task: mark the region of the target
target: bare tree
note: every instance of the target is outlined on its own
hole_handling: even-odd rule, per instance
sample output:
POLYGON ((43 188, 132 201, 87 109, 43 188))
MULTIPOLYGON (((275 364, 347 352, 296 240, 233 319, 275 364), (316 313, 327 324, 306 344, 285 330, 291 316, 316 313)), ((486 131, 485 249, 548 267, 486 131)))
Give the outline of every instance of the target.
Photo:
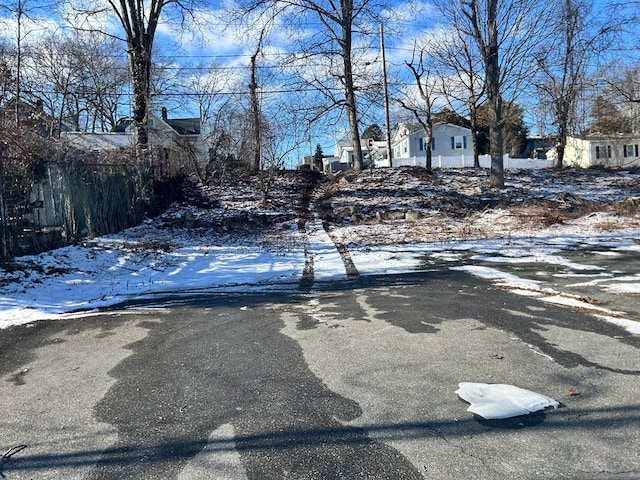
POLYGON ((628 130, 634 133, 640 132, 640 67, 637 62, 626 65, 621 63, 618 58, 612 62, 603 66, 596 75, 601 87, 594 98, 591 107, 591 123, 588 128, 592 132, 596 130, 628 130), (610 117, 611 125, 605 125, 606 117, 610 117), (618 113, 613 114, 616 108, 618 113), (624 124, 620 125, 621 118, 624 124))
POLYGON ((562 168, 567 137, 574 132, 577 116, 576 110, 578 102, 589 82, 587 71, 590 61, 600 50, 599 46, 610 29, 603 20, 596 21, 591 0, 556 0, 549 5, 552 10, 548 24, 550 31, 546 41, 536 55, 538 75, 535 83, 544 103, 549 106, 553 122, 557 129, 556 147, 557 155, 556 168, 562 168))
POLYGON ((87 122, 89 131, 109 131, 113 129, 122 113, 122 108, 125 104, 125 87, 130 81, 130 77, 126 67, 127 60, 118 46, 115 39, 109 37, 89 40, 83 35, 80 44, 84 46, 80 52, 83 77, 86 86, 84 89, 87 95, 87 103, 89 107, 87 122))
POLYGON ((27 27, 32 15, 38 12, 40 5, 34 2, 28 3, 27 0, 14 0, 16 2, 0 5, 0 10, 6 11, 15 22, 15 48, 14 71, 13 75, 15 79, 14 87, 15 109, 15 122, 18 127, 21 120, 20 109, 23 89, 22 88, 22 83, 24 52, 23 52, 25 41, 32 31, 33 26, 27 27))
MULTIPOLYGON (((477 44, 469 39, 465 32, 459 29, 452 29, 439 31, 433 40, 432 57, 438 66, 442 81, 442 89, 449 106, 453 111, 466 112, 469 120, 474 158, 474 167, 479 169, 479 129, 477 117, 478 109, 484 99, 484 91, 485 85, 483 75, 484 70, 481 57, 477 49, 477 44)), ((449 8, 450 4, 440 4, 441 8, 449 8)))
POLYGON ((530 80, 532 72, 530 61, 534 48, 538 44, 537 30, 530 27, 544 22, 547 14, 544 2, 522 2, 518 0, 462 0, 453 4, 443 1, 439 3, 444 17, 465 41, 472 42, 477 50, 482 61, 484 91, 489 106, 491 167, 490 178, 490 186, 498 188, 504 188, 503 137, 502 103, 505 95, 517 96, 530 80))
POLYGON ((270 120, 268 124, 262 126, 262 138, 260 180, 260 186, 263 206, 266 207, 271 200, 270 191, 278 171, 285 168, 287 159, 295 152, 305 140, 303 133, 298 131, 295 127, 299 122, 298 109, 285 98, 276 98, 262 109, 267 109, 265 113, 270 120))
POLYGON ((81 12, 77 12, 87 19, 86 27, 82 28, 92 30, 92 16, 104 13, 111 13, 115 15, 123 31, 126 44, 133 92, 133 104, 132 111, 133 123, 136 134, 136 152, 140 160, 146 157, 149 139, 148 117, 150 102, 152 63, 156 32, 162 18, 175 14, 183 22, 193 10, 195 1, 189 0, 107 0, 106 4, 93 0, 86 0, 93 3, 93 6, 84 6, 81 12))
POLYGON ((100 131, 111 130, 116 124, 119 115, 125 86, 128 82, 126 58, 115 49, 115 40, 104 36, 92 36, 76 31, 64 34, 58 31, 46 35, 30 45, 30 54, 25 60, 25 70, 23 74, 24 96, 35 104, 42 102, 48 114, 56 119, 51 126, 51 134, 61 132, 63 123, 78 131, 100 131))
POLYGON ((439 95, 438 84, 435 79, 433 73, 433 67, 429 64, 431 45, 429 42, 423 42, 420 46, 415 40, 411 60, 404 63, 410 71, 414 79, 418 98, 411 94, 411 90, 404 92, 396 101, 405 109, 412 113, 415 119, 420 125, 424 132, 424 146, 426 159, 425 168, 430 173, 432 169, 432 148, 433 126, 433 111, 434 103, 437 99, 439 95))
POLYGON ((266 31, 263 26, 255 49, 251 56, 251 77, 249 85, 249 96, 255 145, 251 166, 252 171, 258 171, 261 167, 262 143, 263 118, 260 103, 258 96, 257 65, 257 58, 262 48, 262 44, 266 31))
MULTIPOLYGON (((256 11, 269 12, 281 19, 283 24, 300 25, 299 31, 308 35, 298 39, 301 53, 292 60, 294 64, 302 65, 301 77, 305 79, 308 87, 314 88, 329 100, 330 107, 323 110, 324 114, 332 107, 343 107, 349 123, 349 132, 354 150, 354 168, 360 171, 363 167, 363 154, 359 135, 360 119, 357 98, 357 66, 353 60, 365 50, 356 50, 357 41, 372 32, 371 21, 382 9, 379 0, 289 0, 285 2, 274 0, 246 0, 241 2, 245 11, 256 12, 256 11), (314 75, 320 71, 325 75, 329 72, 336 72, 334 79, 338 79, 342 94, 337 96, 332 83, 320 75, 314 75), (304 68, 310 59, 320 59, 323 64, 322 69, 304 68), (310 29, 305 26, 315 18, 320 22, 321 29, 310 29)), ((310 123, 318 118, 310 118, 310 123)))
POLYGON ((56 33, 52 33, 42 37, 38 43, 31 45, 29 62, 31 69, 22 76, 24 84, 28 92, 25 97, 31 96, 32 102, 41 101, 49 115, 55 119, 50 128, 50 135, 60 131, 63 121, 67 120, 77 131, 81 129, 79 124, 80 112, 80 100, 76 97, 74 106, 73 96, 80 88, 82 81, 76 46, 70 39, 56 33))
POLYGON ((0 106, 2 106, 11 96, 15 88, 16 79, 12 70, 11 66, 13 62, 14 54, 12 47, 3 41, 0 45, 0 106))
POLYGON ((207 132, 210 125, 214 124, 219 116, 219 112, 226 107, 231 96, 228 92, 230 85, 228 75, 225 75, 224 68, 216 62, 206 65, 197 65, 193 70, 206 72, 206 74, 199 74, 191 75, 184 79, 184 91, 191 97, 195 98, 203 127, 203 131, 207 132))

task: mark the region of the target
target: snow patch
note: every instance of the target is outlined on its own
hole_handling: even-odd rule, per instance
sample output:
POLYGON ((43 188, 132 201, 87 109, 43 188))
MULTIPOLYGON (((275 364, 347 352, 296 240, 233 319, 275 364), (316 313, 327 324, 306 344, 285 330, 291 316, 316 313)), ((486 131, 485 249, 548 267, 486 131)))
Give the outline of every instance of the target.
POLYGON ((466 410, 488 420, 503 419, 529 414, 549 408, 557 408, 561 405, 553 399, 537 393, 507 384, 494 384, 462 382, 456 392, 460 398, 471 404, 466 410))

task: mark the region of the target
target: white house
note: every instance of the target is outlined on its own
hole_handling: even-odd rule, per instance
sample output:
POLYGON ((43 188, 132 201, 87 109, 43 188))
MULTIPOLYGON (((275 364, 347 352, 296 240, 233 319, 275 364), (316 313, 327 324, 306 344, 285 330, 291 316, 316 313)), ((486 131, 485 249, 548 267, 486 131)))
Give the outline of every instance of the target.
POLYGON ((563 162, 565 166, 587 168, 596 166, 612 168, 632 168, 640 166, 640 157, 639 153, 640 134, 612 134, 610 135, 590 135, 583 138, 573 137, 568 137, 565 149, 563 162))
MULTIPOLYGON (((334 156, 323 159, 325 173, 334 173, 353 166, 354 162, 354 149, 352 141, 344 139, 337 142, 334 148, 334 156)), ((384 163, 388 166, 386 142, 382 141, 375 141, 372 139, 362 139, 361 144, 363 159, 365 166, 372 165, 376 165, 380 162, 384 163)))
MULTIPOLYGON (((426 149, 424 129, 420 125, 403 123, 398 125, 391 143, 393 155, 393 166, 416 164, 424 165, 426 160, 426 149)), ((446 123, 435 123, 433 129, 431 143, 432 157, 473 156, 473 148, 470 129, 452 124, 446 123)))
MULTIPOLYGON (((157 160, 161 162, 171 160, 172 163, 183 163, 187 161, 185 154, 194 155, 201 167, 207 164, 208 158, 208 145, 202 140, 200 118, 180 118, 172 119, 168 118, 166 109, 162 108, 162 116, 150 112, 148 121, 149 129, 149 143, 152 148, 160 156, 157 160)), ((122 118, 112 132, 89 133, 85 132, 65 132, 61 133, 61 139, 71 146, 80 149, 94 151, 114 151, 124 148, 129 148, 135 146, 135 134, 132 118, 122 118)))

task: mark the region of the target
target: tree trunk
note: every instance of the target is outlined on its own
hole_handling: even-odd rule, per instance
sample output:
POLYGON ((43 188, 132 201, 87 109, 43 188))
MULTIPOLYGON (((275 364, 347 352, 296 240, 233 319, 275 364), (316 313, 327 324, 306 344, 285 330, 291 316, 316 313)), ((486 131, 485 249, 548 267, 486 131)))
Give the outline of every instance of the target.
POLYGON ((501 117, 501 101, 499 97, 491 102, 490 117, 490 130, 489 134, 490 139, 491 170, 490 173, 490 186, 496 188, 504 188, 503 144, 503 129, 501 117))
POLYGON ((255 143, 253 151, 253 158, 251 164, 251 170, 255 172, 259 171, 261 167, 261 116, 259 102, 257 95, 256 63, 256 59, 260 49, 259 45, 251 59, 251 80, 249 86, 250 99, 252 116, 252 120, 254 131, 254 139, 255 143))
POLYGON ((143 162, 148 161, 149 134, 148 117, 150 89, 151 53, 143 46, 140 45, 129 51, 130 62, 130 66, 132 74, 133 98, 133 122, 136 138, 136 155, 139 162, 143 162))
POLYGON ((564 165, 564 154, 568 136, 569 112, 570 107, 566 102, 561 104, 561 112, 558 119, 558 124, 559 124, 557 145, 556 149, 557 155, 557 160, 555 166, 556 169, 562 169, 564 165))
POLYGON ((488 0, 487 8, 488 38, 487 50, 485 54, 486 76, 486 90, 489 103, 491 170, 490 175, 490 186, 496 188, 504 188, 503 147, 503 127, 501 105, 499 54, 497 15, 498 0, 488 0))
POLYGON ((478 130, 477 126, 476 107, 475 109, 476 102, 474 98, 473 100, 469 102, 470 122, 471 136, 473 152, 473 156, 474 168, 480 168, 480 163, 478 147, 478 136, 477 134, 478 130))
POLYGON ((425 140, 424 138, 425 146, 425 168, 430 174, 432 171, 432 152, 431 145, 433 134, 433 128, 430 119, 423 127, 425 135, 425 140))
POLYGON ((352 56, 352 26, 353 4, 352 0, 342 0, 342 36, 341 43, 344 66, 344 76, 345 102, 354 152, 354 168, 358 171, 362 171, 364 166, 362 148, 360 139, 354 82, 353 79, 352 56))
POLYGON ((6 149, 4 142, 0 142, 0 260, 9 260, 9 251, 7 241, 7 233, 4 200, 4 171, 3 167, 5 159, 4 158, 4 153, 6 149))

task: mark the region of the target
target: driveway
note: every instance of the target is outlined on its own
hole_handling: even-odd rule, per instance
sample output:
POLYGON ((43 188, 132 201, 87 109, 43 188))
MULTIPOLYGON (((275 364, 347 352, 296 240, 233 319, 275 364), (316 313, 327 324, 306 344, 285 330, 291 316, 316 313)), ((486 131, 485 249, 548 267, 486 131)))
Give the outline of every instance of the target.
POLYGON ((157 479, 378 478, 490 479, 569 478, 620 479, 640 477, 640 415, 638 395, 640 368, 640 337, 589 314, 512 293, 461 271, 441 271, 361 278, 316 287, 308 293, 219 294, 137 307, 71 320, 40 322, 3 331, 0 337, 0 454, 5 453, 0 470, 7 479, 98 479, 131 478, 157 479), (474 417, 455 393, 459 382, 508 383, 552 397, 563 405, 558 409, 509 420, 487 421, 474 417))

